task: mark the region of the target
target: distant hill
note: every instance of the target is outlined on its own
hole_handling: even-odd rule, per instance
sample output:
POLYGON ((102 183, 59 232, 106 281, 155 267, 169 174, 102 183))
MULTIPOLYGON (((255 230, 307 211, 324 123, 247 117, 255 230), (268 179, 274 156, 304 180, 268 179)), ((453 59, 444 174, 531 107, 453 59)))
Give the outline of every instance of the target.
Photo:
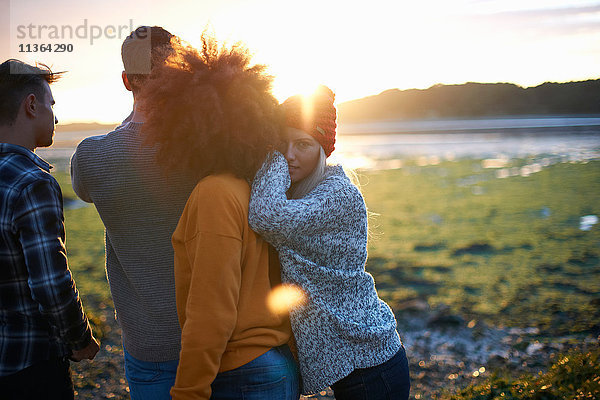
MULTIPOLYGON (((390 89, 379 94, 338 104, 338 116, 341 123, 407 119, 460 118, 531 115, 553 115, 600 114, 600 79, 575 82, 559 83, 548 82, 535 87, 526 88, 510 83, 469 83, 457 85, 435 85, 427 89, 410 89, 406 90, 390 89)), ((57 132, 96 130, 110 131, 119 124, 79 123, 56 125, 57 132)))
POLYGON ((458 85, 436 85, 424 90, 414 89, 404 90, 394 89, 385 91, 380 94, 338 104, 339 122, 361 122, 373 120, 392 120, 405 119, 477 117, 562 114, 600 114, 600 79, 576 82, 560 83, 545 83, 535 87, 524 88, 510 83, 469 83, 458 85))
POLYGON ((56 131, 59 132, 85 131, 98 130, 112 131, 119 123, 109 124, 102 124, 93 122, 91 123, 80 123, 60 124, 56 125, 56 131))

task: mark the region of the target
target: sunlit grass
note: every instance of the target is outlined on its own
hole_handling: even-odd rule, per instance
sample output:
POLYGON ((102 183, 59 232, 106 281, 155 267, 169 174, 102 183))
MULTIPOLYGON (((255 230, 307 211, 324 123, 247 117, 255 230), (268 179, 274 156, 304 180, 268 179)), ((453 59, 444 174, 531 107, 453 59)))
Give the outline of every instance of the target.
MULTIPOLYGON (((403 168, 381 171, 358 171, 368 209, 376 215, 371 218, 368 270, 374 275, 380 295, 397 311, 409 300, 419 299, 433 307, 445 305, 468 321, 483 321, 498 326, 539 328, 542 336, 589 334, 600 327, 600 224, 595 224, 587 231, 580 229, 581 216, 600 215, 600 160, 584 163, 559 163, 547 166, 529 176, 521 176, 517 170, 529 160, 510 160, 508 167, 516 173, 498 179, 500 169, 486 169, 480 160, 441 161, 435 165, 418 166, 419 160, 403 160, 394 164, 403 168)), ((97 336, 102 337, 113 306, 104 270, 104 237, 102 223, 93 205, 65 209, 69 264, 97 336)), ((540 378, 495 378, 458 394, 452 399, 487 398, 486 390, 520 388, 525 381, 541 395, 548 392, 543 387, 554 379, 550 375, 540 378)), ((272 304, 287 309, 298 299, 297 294, 273 295, 272 304)), ((75 199, 67 173, 56 173, 66 199, 75 199)), ((575 371, 565 379, 578 379, 575 371)), ((577 360, 585 360, 585 356, 575 356, 577 360)), ((542 397, 517 397, 512 398, 546 398, 542 397)))
POLYGON ((540 372, 537 376, 525 375, 514 377, 507 372, 503 374, 494 373, 492 376, 477 384, 473 384, 453 394, 447 392, 435 397, 439 400, 482 400, 493 399, 518 400, 598 399, 600 395, 600 351, 597 347, 588 351, 582 352, 576 351, 558 356, 554 361, 546 373, 540 372))
POLYGON ((596 303, 600 298, 600 226, 595 225, 588 231, 579 230, 580 216, 600 214, 600 162, 556 164, 526 177, 517 176, 499 180, 492 171, 484 169, 478 160, 462 160, 421 167, 414 163, 400 169, 365 173, 361 177, 363 191, 369 209, 380 215, 370 220, 375 239, 370 240, 368 269, 374 274, 381 293, 393 306, 414 298, 426 299, 431 305, 448 304, 456 312, 477 316, 499 324, 514 326, 536 326, 559 332, 585 331, 600 322, 600 314, 596 303))
MULTIPOLYGON (((483 168, 480 160, 461 160, 420 167, 414 162, 405 162, 402 169, 359 173, 363 192, 370 211, 377 213, 371 220, 372 237, 369 244, 368 270, 374 274, 380 294, 395 307, 403 301, 418 298, 424 299, 432 305, 447 304, 455 311, 509 326, 536 326, 557 333, 584 331, 600 321, 600 225, 596 224, 588 231, 579 230, 580 217, 586 215, 600 215, 600 162, 555 164, 527 177, 496 178, 494 172, 483 168)), ((93 206, 65 210, 69 263, 83 298, 92 307, 112 306, 104 269, 104 241, 102 224, 93 206)), ((67 174, 57 174, 66 198, 75 198, 67 174)), ((514 165, 525 164, 525 160, 515 160, 514 165)))

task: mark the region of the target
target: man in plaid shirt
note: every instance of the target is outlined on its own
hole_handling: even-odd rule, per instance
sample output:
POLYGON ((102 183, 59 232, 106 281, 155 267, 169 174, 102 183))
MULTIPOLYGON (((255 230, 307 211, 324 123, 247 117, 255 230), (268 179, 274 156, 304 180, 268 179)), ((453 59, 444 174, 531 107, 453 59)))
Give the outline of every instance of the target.
POLYGON ((76 288, 67 265, 61 189, 49 172, 51 166, 34 153, 35 147, 46 147, 52 144, 56 120, 52 108, 54 101, 49 85, 60 77, 46 68, 34 67, 16 60, 8 60, 0 65, 0 382, 0 399, 73 399, 74 395, 70 372, 69 360, 93 359, 99 349, 99 344, 93 336, 76 288))

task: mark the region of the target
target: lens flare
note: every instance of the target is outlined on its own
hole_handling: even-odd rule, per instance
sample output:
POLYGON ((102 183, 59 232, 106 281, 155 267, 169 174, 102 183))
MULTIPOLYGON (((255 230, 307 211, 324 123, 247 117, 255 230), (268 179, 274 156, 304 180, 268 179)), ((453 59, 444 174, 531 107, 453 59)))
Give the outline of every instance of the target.
POLYGON ((272 289, 267 299, 268 308, 275 314, 284 314, 304 303, 306 299, 304 292, 297 286, 290 284, 282 284, 272 289))

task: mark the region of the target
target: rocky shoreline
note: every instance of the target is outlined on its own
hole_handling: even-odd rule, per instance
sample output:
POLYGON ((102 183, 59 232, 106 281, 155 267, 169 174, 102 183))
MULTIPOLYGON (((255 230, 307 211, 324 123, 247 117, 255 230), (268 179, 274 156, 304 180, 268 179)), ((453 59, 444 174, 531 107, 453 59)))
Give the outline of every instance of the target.
MULTIPOLYGON (((416 302, 404 310, 398 320, 398 325, 410 361, 411 377, 411 399, 432 399, 444 391, 452 391, 482 379, 497 371, 510 371, 515 374, 544 372, 558 355, 576 347, 598 346, 598 337, 586 336, 541 337, 538 328, 506 328, 492 327, 476 320, 466 321, 459 316, 450 314, 447 308, 441 307, 435 310, 429 310, 425 303, 416 302)), ((120 331, 111 309, 103 309, 99 319, 103 321, 103 335, 101 349, 93 362, 72 363, 73 377, 78 399, 129 399, 128 387, 123 370, 123 354, 120 331)), ((319 394, 305 399, 334 400, 333 392, 328 389, 319 394)))

